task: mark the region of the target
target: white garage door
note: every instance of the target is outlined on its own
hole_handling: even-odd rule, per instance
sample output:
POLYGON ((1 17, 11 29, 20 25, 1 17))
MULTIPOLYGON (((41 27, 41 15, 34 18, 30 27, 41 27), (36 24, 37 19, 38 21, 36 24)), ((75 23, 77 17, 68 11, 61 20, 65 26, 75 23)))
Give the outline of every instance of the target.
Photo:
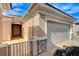
POLYGON ((55 23, 53 22, 48 22, 47 25, 47 31, 48 43, 47 47, 50 48, 54 46, 56 46, 56 44, 62 43, 61 42, 69 39, 69 30, 70 26, 66 24, 55 23))

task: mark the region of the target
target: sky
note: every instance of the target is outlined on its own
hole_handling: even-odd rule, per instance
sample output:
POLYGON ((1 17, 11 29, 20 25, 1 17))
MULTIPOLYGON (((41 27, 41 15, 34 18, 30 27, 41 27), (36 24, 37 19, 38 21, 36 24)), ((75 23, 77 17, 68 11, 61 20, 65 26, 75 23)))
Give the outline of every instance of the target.
MULTIPOLYGON (((53 6, 66 13, 75 18, 79 21, 79 3, 48 3, 53 6)), ((12 10, 7 10, 3 11, 4 16, 6 14, 12 14, 20 16, 23 16, 27 11, 31 4, 32 3, 12 3, 12 10)))
POLYGON ((23 16, 26 12, 27 14, 27 11, 29 7, 31 4, 32 3, 12 3, 12 10, 7 10, 3 11, 3 15, 10 14, 21 16, 23 16))
POLYGON ((73 17, 77 19, 78 22, 79 20, 79 3, 53 3, 55 4, 50 3, 50 5, 52 5, 62 11, 73 17))

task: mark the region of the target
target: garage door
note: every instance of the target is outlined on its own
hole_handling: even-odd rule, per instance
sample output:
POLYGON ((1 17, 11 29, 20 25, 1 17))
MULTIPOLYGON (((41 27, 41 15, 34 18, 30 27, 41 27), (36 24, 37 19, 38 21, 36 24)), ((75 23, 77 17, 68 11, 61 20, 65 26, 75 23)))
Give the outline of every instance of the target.
POLYGON ((70 26, 66 24, 57 23, 53 22, 47 22, 47 34, 48 42, 47 47, 50 48, 57 45, 58 44, 63 42, 64 41, 69 39, 69 30, 70 26))

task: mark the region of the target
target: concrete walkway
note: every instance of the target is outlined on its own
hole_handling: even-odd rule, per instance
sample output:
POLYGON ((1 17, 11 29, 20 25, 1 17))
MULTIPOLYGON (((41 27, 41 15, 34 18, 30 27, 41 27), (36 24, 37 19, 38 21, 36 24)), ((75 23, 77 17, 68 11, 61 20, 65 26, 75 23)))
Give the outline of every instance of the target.
POLYGON ((54 52, 58 49, 60 49, 60 47, 54 47, 47 50, 47 51, 39 55, 40 56, 53 56, 54 52))

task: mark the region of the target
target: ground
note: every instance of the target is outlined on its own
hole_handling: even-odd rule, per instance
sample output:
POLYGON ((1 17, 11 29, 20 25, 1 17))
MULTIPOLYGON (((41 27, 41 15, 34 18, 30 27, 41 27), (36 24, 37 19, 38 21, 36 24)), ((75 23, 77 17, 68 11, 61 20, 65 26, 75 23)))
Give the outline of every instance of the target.
MULTIPOLYGON (((57 45, 55 46, 59 46, 57 47, 63 48, 64 44, 66 46, 79 46, 79 40, 78 39, 76 40, 70 40, 64 41, 57 45)), ((49 50, 39 55, 40 56, 53 56, 53 52, 54 53, 56 49, 59 49, 56 47, 54 47, 49 50)))

